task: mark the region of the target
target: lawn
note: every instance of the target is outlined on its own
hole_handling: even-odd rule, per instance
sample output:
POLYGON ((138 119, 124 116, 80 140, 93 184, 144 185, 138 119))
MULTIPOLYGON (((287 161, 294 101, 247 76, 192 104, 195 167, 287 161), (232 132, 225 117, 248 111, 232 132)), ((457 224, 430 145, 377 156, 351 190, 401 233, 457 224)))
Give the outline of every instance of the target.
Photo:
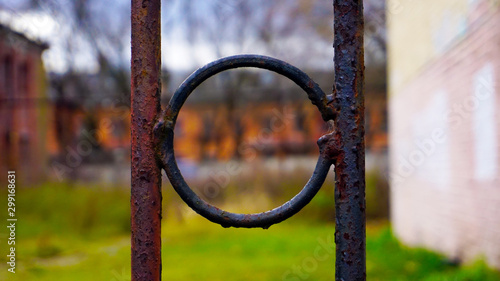
MULTIPOLYGON (((0 280, 61 280, 90 280, 119 281, 130 280, 130 247, 128 207, 129 203, 128 190, 123 188, 93 188, 52 184, 35 188, 18 190, 17 203, 18 227, 16 240, 17 262, 16 274, 8 273, 6 265, 6 232, 2 230, 0 265, 0 280)), ((206 221, 179 204, 175 212, 169 207, 165 207, 165 218, 162 229, 163 261, 163 280, 334 280, 334 245, 333 241, 334 227, 333 223, 309 220, 303 216, 295 217, 267 230, 225 229, 206 221)), ((402 246, 392 235, 387 221, 368 222, 367 237, 367 268, 368 280, 500 280, 500 275, 486 267, 482 262, 461 266, 452 265, 439 255, 422 249, 412 249, 402 246)), ((171 200, 167 193, 166 202, 171 200)))

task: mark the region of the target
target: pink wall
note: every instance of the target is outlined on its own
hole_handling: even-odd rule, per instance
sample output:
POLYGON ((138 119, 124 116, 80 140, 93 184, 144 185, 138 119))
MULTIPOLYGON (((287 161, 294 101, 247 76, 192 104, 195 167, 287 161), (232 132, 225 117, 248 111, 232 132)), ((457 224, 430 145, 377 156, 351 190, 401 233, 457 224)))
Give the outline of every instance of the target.
POLYGON ((465 261, 483 257, 493 266, 500 268, 500 50, 500 16, 498 12, 494 17, 475 27, 446 53, 424 67, 414 79, 390 99, 390 150, 392 217, 395 234, 407 244, 427 247, 465 261))

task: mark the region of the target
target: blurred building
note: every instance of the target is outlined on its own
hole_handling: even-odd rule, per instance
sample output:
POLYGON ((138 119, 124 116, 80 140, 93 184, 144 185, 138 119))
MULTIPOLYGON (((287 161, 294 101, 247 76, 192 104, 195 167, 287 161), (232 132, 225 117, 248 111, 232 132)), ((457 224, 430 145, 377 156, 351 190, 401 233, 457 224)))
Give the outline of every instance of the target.
POLYGON ((468 261, 483 257, 490 264, 500 269, 500 99, 499 95, 500 77, 500 2, 495 0, 448 0, 428 1, 388 1, 388 53, 390 121, 390 149, 392 220, 395 233, 403 241, 411 245, 427 247, 441 252, 458 261, 468 261))
POLYGON ((108 72, 91 73, 93 74, 69 72, 61 74, 50 73, 50 103, 52 107, 52 114, 47 117, 50 125, 47 135, 47 150, 50 156, 50 170, 55 179, 62 180, 66 179, 99 180, 102 176, 86 170, 102 171, 106 168, 112 169, 115 165, 119 169, 127 166, 130 147, 130 112, 127 102, 127 94, 122 93, 117 83, 108 72))
MULTIPOLYGON (((318 153, 317 139, 329 131, 328 125, 323 121, 316 107, 311 104, 303 90, 283 77, 277 77, 268 72, 263 72, 261 76, 256 73, 245 73, 244 81, 234 87, 217 85, 216 79, 206 81, 201 85, 199 90, 191 95, 180 113, 176 126, 175 148, 178 156, 195 162, 203 160, 227 160, 233 158, 251 159, 256 156, 271 157, 283 157, 287 155, 313 155, 318 153), (231 100, 228 95, 235 95, 235 101, 231 100)), ((368 154, 377 154, 384 155, 387 151, 386 85, 385 68, 368 68, 366 84, 366 146, 368 154)), ((319 85, 333 85, 331 73, 318 71, 310 73, 319 85)), ((385 166, 384 162, 378 165, 385 166)))
POLYGON ((32 41, 22 34, 14 31, 0 24, 0 171, 3 175, 6 170, 16 170, 19 180, 32 181, 42 178, 46 169, 45 137, 47 125, 47 121, 45 117, 47 113, 46 84, 46 79, 41 57, 42 52, 46 49, 48 45, 38 42, 32 41))
MULTIPOLYGON (((181 111, 176 126, 175 150, 178 158, 189 163, 198 163, 206 161, 225 161, 231 159, 251 160, 256 157, 312 156, 318 153, 317 139, 329 131, 329 126, 322 119, 316 107, 311 104, 303 90, 286 78, 267 72, 235 71, 234 76, 222 74, 206 81, 191 95, 181 111)), ((50 75, 51 87, 50 102, 54 113, 47 117, 50 125, 47 135, 51 171, 56 179, 102 179, 101 173, 110 170, 128 169, 130 145, 130 110, 123 101, 125 97, 107 74, 64 73, 50 75)), ((386 155, 387 148, 385 68, 367 68, 367 93, 366 108, 367 150, 369 154, 386 155)), ((331 72, 318 71, 310 75, 321 85, 333 85, 331 72)), ((168 103, 172 90, 168 89, 169 80, 163 81, 163 107, 168 103)), ((377 159, 379 167, 384 158, 377 159)), ((109 176, 123 178, 121 171, 119 176, 109 176)), ((184 78, 187 74, 177 76, 184 78)))
POLYGON ((379 66, 374 66, 368 65, 365 69, 365 144, 367 155, 383 156, 381 158, 384 163, 376 163, 380 170, 379 172, 385 172, 387 168, 387 158, 386 158, 388 147, 388 123, 387 100, 387 73, 385 65, 379 66))

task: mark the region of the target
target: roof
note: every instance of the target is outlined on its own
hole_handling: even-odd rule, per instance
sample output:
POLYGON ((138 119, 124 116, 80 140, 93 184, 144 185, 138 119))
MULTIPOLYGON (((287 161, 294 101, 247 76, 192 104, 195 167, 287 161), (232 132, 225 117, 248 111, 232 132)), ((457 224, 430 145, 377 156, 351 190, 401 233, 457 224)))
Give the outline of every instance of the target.
POLYGON ((45 42, 30 39, 24 34, 16 31, 5 25, 0 23, 0 38, 7 38, 11 40, 7 41, 12 44, 17 41, 20 42, 18 41, 28 44, 28 46, 36 48, 42 51, 49 48, 49 45, 45 42))
MULTIPOLYGON (((256 102, 307 100, 307 96, 302 89, 286 78, 269 71, 258 72, 245 69, 231 72, 224 75, 220 74, 207 80, 201 84, 189 98, 187 102, 194 103, 211 103, 230 102, 227 98, 235 99, 231 101, 244 104, 251 101, 256 102), (234 95, 232 98, 227 95, 234 95)), ((379 66, 367 66, 365 72, 365 91, 366 95, 380 95, 385 96, 386 90, 386 72, 385 65, 379 66)), ((326 94, 330 94, 334 83, 334 70, 329 71, 319 70, 312 70, 306 71, 311 78, 321 87, 326 94)), ((169 100, 176 88, 188 74, 184 73, 174 73, 168 91, 163 93, 162 100, 165 102, 169 100)))

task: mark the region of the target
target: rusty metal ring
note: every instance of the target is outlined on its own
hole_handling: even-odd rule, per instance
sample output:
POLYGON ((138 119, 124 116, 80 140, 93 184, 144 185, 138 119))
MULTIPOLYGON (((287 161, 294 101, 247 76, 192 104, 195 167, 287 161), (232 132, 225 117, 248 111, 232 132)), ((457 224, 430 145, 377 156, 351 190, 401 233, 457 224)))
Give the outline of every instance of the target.
MULTIPOLYGON (((174 94, 155 128, 155 137, 159 151, 158 159, 166 173, 173 187, 186 204, 199 214, 211 221, 226 227, 239 227, 252 228, 256 227, 267 228, 292 216, 298 212, 311 201, 323 184, 333 162, 331 157, 326 153, 321 152, 313 174, 302 190, 290 200, 277 208, 265 212, 252 214, 240 214, 224 211, 202 200, 186 183, 179 169, 175 158, 173 145, 175 124, 179 111, 189 95, 204 81, 210 77, 220 72, 231 69, 243 67, 254 67, 269 70, 283 75, 295 82, 300 87, 305 90, 313 104, 317 106, 325 120, 331 120, 334 116, 333 110, 328 106, 328 99, 321 89, 305 73, 283 61, 268 57, 256 55, 241 55, 219 59, 197 70, 184 81, 174 94)), ((327 139, 323 137, 317 142, 321 146, 327 139)))

